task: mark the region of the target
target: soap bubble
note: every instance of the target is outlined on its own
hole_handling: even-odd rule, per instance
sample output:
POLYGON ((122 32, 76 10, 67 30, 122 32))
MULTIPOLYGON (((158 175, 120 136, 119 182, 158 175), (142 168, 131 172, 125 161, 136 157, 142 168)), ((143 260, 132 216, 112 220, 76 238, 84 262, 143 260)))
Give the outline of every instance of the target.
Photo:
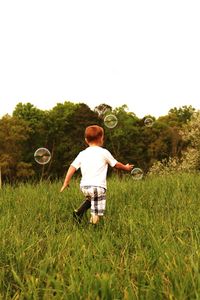
POLYGON ((39 148, 35 151, 34 155, 35 161, 39 164, 43 165, 48 163, 49 162, 51 158, 51 154, 49 150, 46 148, 39 148))
POLYGON ((152 127, 152 126, 154 122, 152 118, 146 118, 144 121, 144 125, 147 127, 152 127))
POLYGON ((144 174, 143 175, 143 170, 139 168, 134 168, 131 172, 131 174, 134 180, 138 180, 142 179, 142 178, 144 174))
POLYGON ((118 121, 117 117, 115 115, 111 114, 107 115, 104 119, 104 122, 105 126, 109 128, 113 128, 117 125, 118 121))

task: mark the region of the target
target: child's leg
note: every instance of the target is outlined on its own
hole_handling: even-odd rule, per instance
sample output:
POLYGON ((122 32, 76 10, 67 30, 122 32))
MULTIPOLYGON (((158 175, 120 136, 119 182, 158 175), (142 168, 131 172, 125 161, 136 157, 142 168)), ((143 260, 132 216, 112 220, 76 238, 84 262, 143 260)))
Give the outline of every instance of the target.
POLYGON ((88 197, 86 199, 77 210, 75 210, 73 214, 74 214, 74 217, 79 218, 77 219, 81 220, 84 214, 91 206, 91 202, 88 197))
POLYGON ((92 224, 98 224, 100 219, 100 216, 96 215, 91 215, 90 222, 92 224))
POLYGON ((90 223, 92 224, 96 224, 99 222, 100 218, 102 218, 104 214, 106 205, 106 189, 105 189, 101 187, 94 187, 94 191, 93 195, 91 199, 91 214, 90 223))
POLYGON ((77 215, 82 216, 83 216, 83 215, 91 206, 91 201, 87 199, 80 205, 80 207, 76 210, 77 214, 77 215))

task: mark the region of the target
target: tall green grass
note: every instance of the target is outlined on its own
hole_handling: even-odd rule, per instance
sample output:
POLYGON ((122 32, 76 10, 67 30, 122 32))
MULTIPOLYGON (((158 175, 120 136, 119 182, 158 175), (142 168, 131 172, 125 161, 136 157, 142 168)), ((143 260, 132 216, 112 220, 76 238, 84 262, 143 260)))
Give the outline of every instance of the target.
POLYGON ((0 299, 92 299, 182 299, 200 299, 200 175, 184 174, 175 176, 157 177, 136 181, 129 177, 108 179, 107 204, 105 219, 98 226, 88 225, 89 212, 81 224, 74 223, 72 217, 72 210, 79 205, 83 199, 77 180, 73 180, 69 189, 60 195, 61 182, 57 182, 52 184, 45 182, 35 185, 24 184, 16 187, 4 186, 0 191, 0 299))

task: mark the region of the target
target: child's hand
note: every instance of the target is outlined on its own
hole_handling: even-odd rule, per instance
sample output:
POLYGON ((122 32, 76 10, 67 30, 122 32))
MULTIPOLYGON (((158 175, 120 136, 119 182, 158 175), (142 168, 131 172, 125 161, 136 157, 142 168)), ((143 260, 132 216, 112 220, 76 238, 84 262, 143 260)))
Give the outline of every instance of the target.
POLYGON ((123 163, 119 162, 117 162, 115 166, 115 168, 127 171, 131 171, 133 169, 134 165, 129 164, 129 163, 125 165, 123 163))
POLYGON ((65 189, 66 188, 70 187, 69 186, 69 184, 65 185, 63 185, 60 190, 60 192, 63 192, 65 189))
POLYGON ((63 192, 65 188, 69 187, 69 183, 71 178, 75 172, 76 170, 76 168, 71 165, 68 170, 66 176, 62 187, 61 188, 60 192, 63 192))
POLYGON ((127 171, 131 171, 133 169, 134 165, 128 163, 127 165, 126 163, 127 171))

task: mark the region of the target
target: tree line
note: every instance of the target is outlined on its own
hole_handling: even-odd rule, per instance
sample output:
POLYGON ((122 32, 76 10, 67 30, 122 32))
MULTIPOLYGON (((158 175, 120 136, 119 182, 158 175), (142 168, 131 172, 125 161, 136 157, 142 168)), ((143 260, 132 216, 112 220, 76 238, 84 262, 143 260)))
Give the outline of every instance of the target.
POLYGON ((157 118, 149 115, 142 118, 138 118, 135 113, 129 111, 127 105, 123 105, 114 109, 110 106, 106 104, 100 104, 93 110, 84 103, 75 104, 69 101, 63 103, 59 103, 50 110, 42 110, 29 103, 24 104, 18 103, 15 108, 12 115, 4 115, 0 120, 0 166, 2 182, 14 183, 19 181, 36 180, 43 178, 54 180, 63 177, 68 167, 77 154, 86 147, 84 140, 84 133, 85 127, 93 124, 97 124, 103 127, 105 131, 105 141, 104 145, 113 155, 119 161, 132 163, 136 166, 142 168, 146 174, 155 162, 169 159, 174 157, 180 158, 190 142, 184 139, 181 133, 181 129, 185 127, 191 119, 196 110, 191 106, 183 106, 180 108, 172 108, 167 115, 157 118), (51 153, 51 159, 48 164, 42 166, 37 164, 34 159, 34 152, 41 147, 46 147, 51 153), (118 123, 114 128, 109 128, 105 126, 104 119, 107 114, 113 114, 117 117, 118 123), (145 126, 145 118, 150 117, 153 121, 153 125, 150 127, 145 126))

